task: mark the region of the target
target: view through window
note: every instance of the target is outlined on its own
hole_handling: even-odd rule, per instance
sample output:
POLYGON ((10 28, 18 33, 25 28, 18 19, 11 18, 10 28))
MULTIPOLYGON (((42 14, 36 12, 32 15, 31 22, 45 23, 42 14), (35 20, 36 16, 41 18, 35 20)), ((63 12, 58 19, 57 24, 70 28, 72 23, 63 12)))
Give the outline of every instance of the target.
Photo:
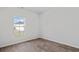
POLYGON ((25 18, 20 16, 15 16, 13 17, 14 25, 14 31, 16 34, 20 34, 24 32, 24 22, 25 18))

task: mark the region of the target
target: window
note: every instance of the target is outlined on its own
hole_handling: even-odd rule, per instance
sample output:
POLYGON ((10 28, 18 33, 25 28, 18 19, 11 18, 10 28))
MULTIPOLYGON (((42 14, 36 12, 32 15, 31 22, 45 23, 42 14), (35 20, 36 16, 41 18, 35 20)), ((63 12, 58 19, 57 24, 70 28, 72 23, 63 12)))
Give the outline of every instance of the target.
POLYGON ((24 22, 25 18, 20 16, 15 16, 13 17, 14 25, 14 32, 18 33, 19 34, 23 32, 24 32, 24 22))

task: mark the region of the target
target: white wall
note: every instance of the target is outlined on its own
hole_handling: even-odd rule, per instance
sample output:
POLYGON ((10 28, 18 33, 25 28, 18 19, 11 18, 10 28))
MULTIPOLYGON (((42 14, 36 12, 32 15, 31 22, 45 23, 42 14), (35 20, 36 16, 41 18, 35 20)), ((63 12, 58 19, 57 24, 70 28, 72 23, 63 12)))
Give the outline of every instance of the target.
POLYGON ((15 8, 2 8, 4 9, 0 9, 0 47, 2 47, 13 44, 25 41, 32 39, 34 39, 38 37, 37 33, 38 35, 38 15, 29 11, 23 9, 15 8), (13 22, 12 17, 14 16, 22 16, 26 18, 25 22, 26 20, 25 32, 24 34, 26 35, 19 37, 15 36, 14 32, 12 31, 14 30, 13 27, 13 22))
POLYGON ((52 10, 50 10, 42 15, 42 28, 43 38, 49 39, 49 40, 58 42, 73 46, 79 48, 79 8, 52 8, 52 10))

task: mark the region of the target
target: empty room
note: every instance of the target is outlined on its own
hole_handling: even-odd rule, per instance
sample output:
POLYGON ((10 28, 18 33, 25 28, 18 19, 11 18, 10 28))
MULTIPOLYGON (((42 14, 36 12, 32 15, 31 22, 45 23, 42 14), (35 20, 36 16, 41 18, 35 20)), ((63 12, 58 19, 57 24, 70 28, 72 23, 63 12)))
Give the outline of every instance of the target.
POLYGON ((0 52, 79 52, 79 7, 0 7, 0 52))

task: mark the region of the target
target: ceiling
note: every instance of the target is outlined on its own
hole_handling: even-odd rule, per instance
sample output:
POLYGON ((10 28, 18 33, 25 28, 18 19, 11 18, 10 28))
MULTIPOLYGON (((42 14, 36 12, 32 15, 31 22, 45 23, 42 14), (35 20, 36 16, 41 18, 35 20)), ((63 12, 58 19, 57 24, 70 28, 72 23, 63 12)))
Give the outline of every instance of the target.
POLYGON ((33 12, 40 14, 41 14, 51 9, 50 7, 26 7, 23 9, 26 9, 33 12))
MULTIPOLYGON (((41 14, 51 9, 51 7, 16 7, 19 8, 24 9, 38 14, 41 14)), ((0 10, 4 10, 8 7, 0 7, 0 10)))

